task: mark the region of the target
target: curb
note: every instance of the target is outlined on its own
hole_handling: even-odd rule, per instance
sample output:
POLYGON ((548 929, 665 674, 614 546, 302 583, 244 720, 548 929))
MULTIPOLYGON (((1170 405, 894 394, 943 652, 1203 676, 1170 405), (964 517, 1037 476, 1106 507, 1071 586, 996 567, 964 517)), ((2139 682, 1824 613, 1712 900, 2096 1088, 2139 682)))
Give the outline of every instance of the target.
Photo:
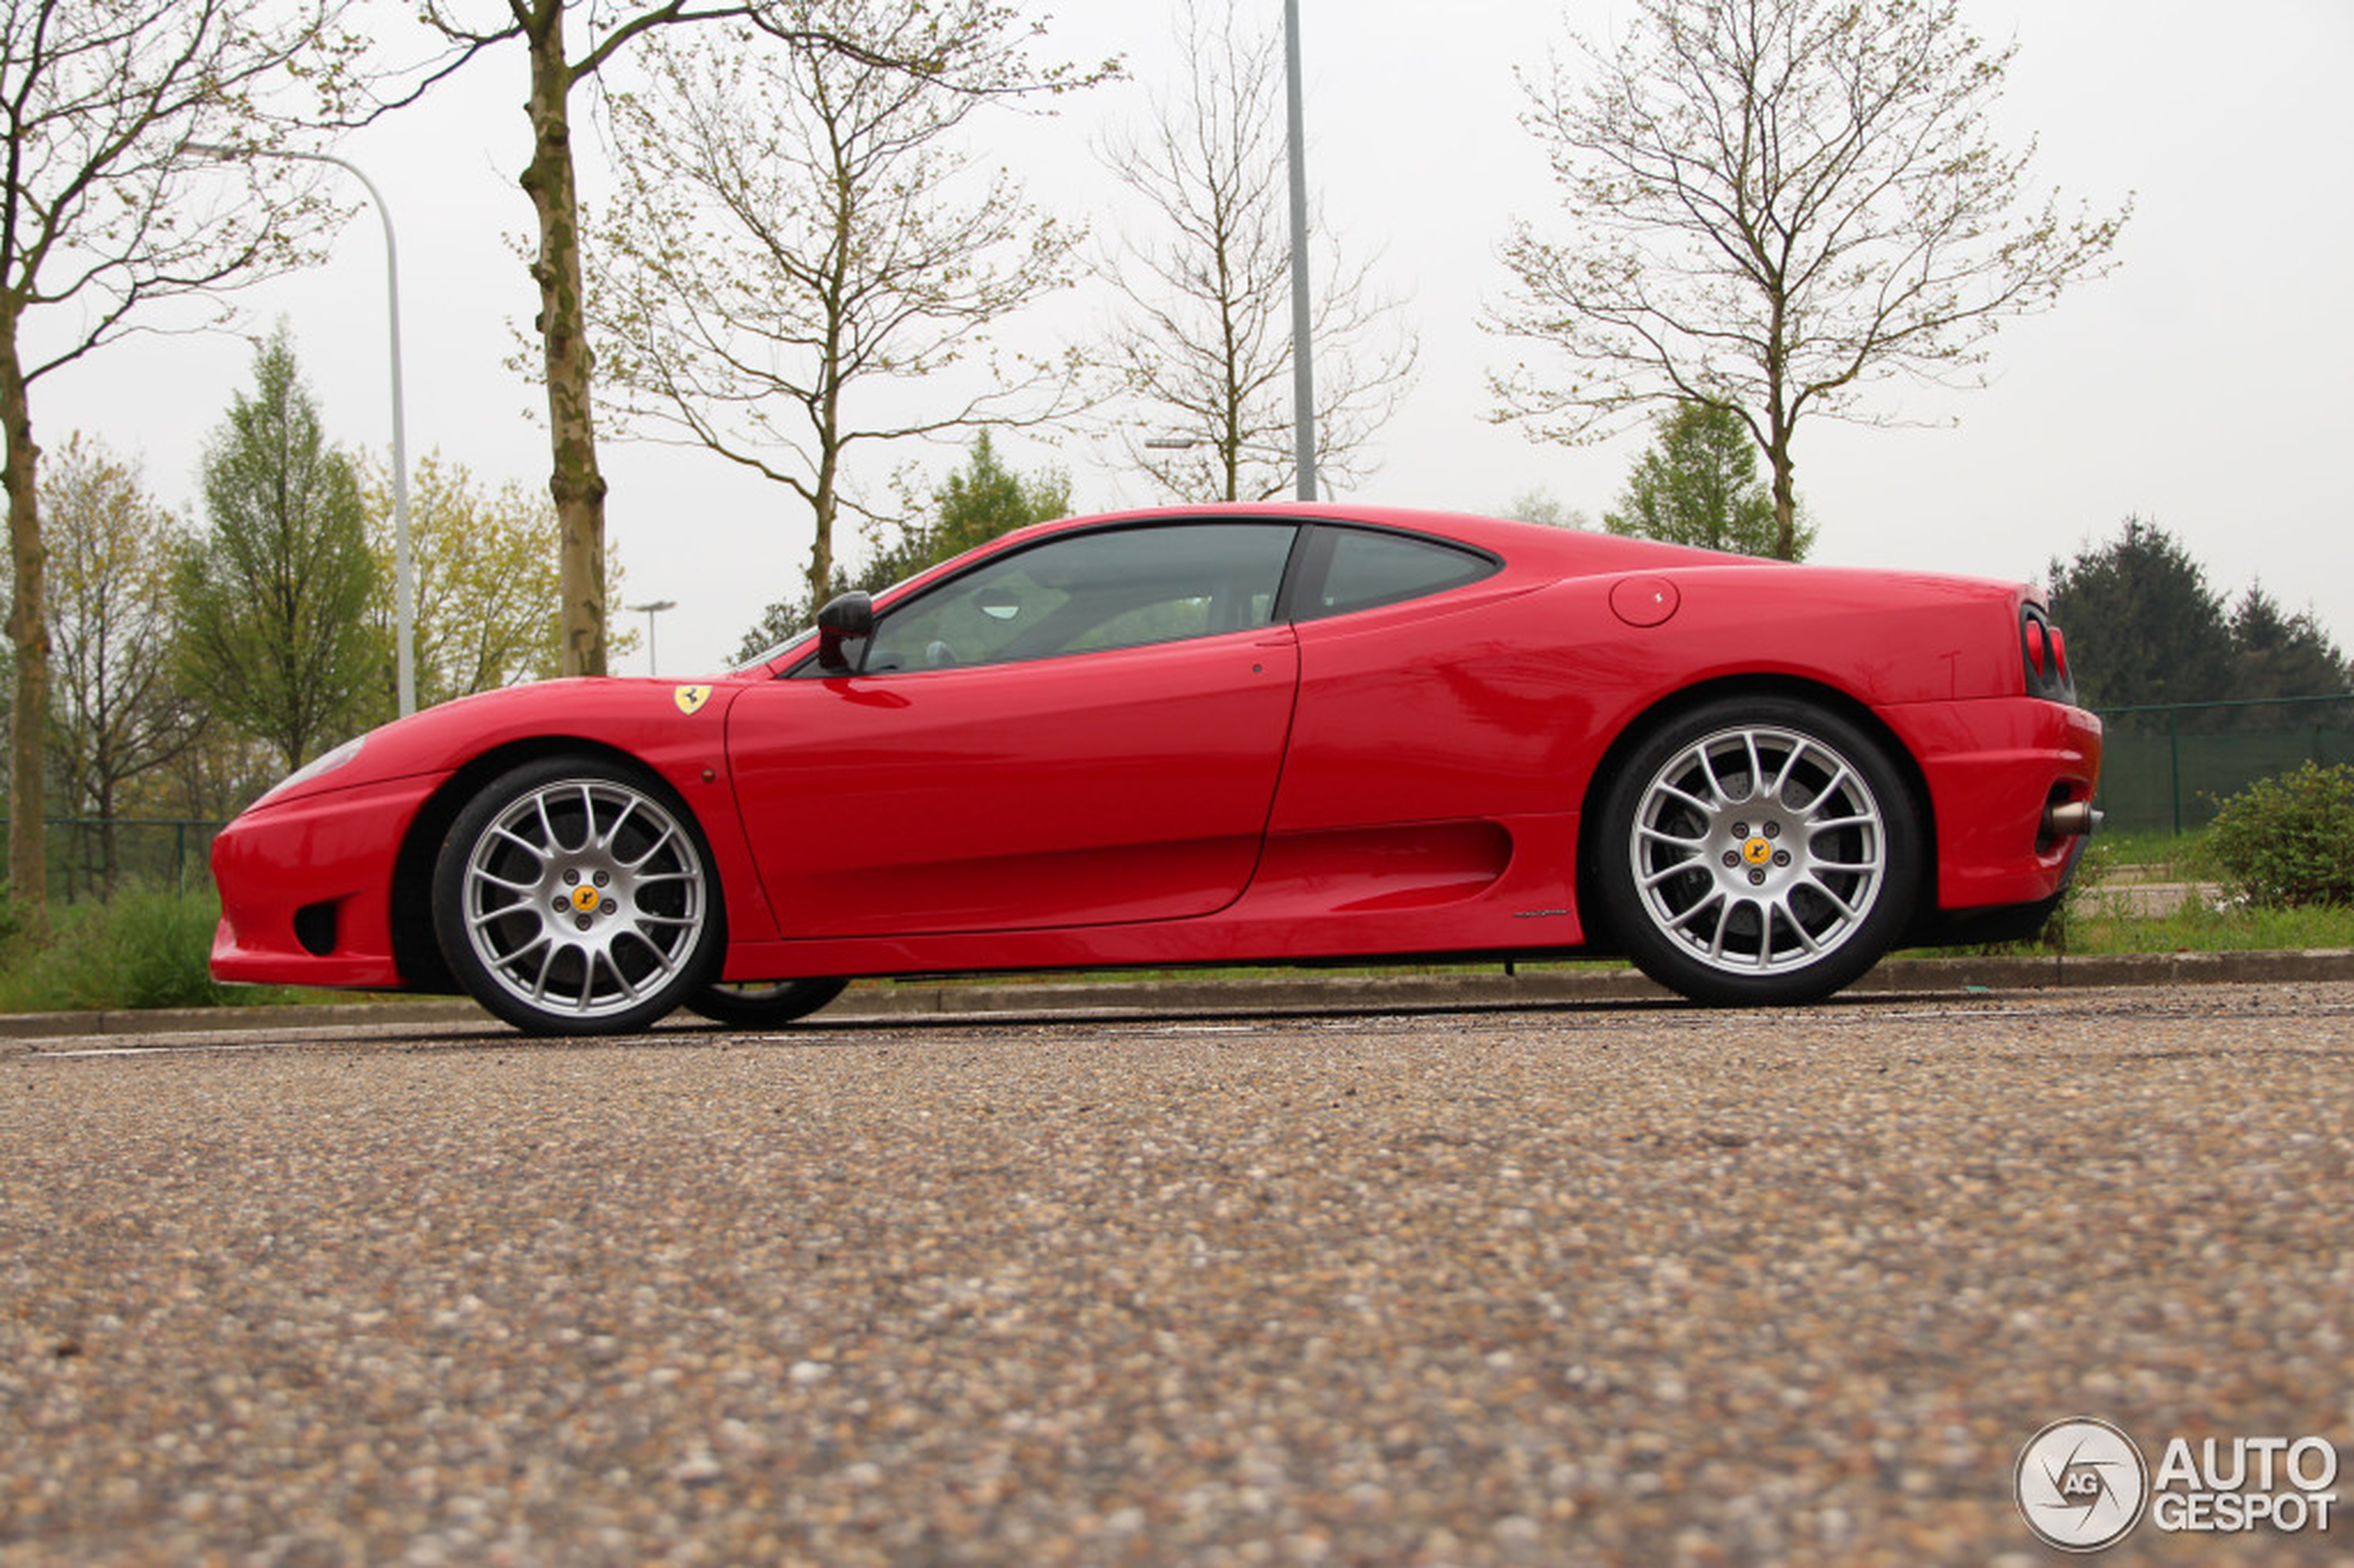
MULTIPOLYGON (((1044 1013, 1119 1018, 1260 1013, 1333 1015, 1412 1010, 1492 1010, 1553 1005, 1677 1001, 1673 994, 1629 967, 1436 975, 1317 974, 1255 980, 890 984, 854 989, 818 1018, 818 1024, 883 1023, 906 1018, 988 1018, 1044 1013)), ((2354 980, 2354 949, 2320 950, 2080 956, 1908 958, 1883 963, 1843 992, 1844 996, 2354 980)), ((32 1054, 43 1041, 370 1027, 505 1030, 503 1025, 468 1000, 434 1000, 337 1005, 165 1009, 0 1015, 0 1057, 32 1054)))

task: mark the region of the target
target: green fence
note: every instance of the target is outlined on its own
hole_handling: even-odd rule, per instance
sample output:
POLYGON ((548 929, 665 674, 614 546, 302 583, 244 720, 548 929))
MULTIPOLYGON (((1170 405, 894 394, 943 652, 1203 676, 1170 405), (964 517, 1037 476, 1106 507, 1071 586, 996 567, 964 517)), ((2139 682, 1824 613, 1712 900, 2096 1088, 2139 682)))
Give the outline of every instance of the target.
POLYGON ((2099 709, 2107 733, 2100 796, 2108 831, 2182 832, 2210 821, 2221 803, 2260 779, 2290 771, 2308 760, 2325 766, 2354 762, 2354 695, 2099 709))
MULTIPOLYGON (((209 875, 210 841, 226 823, 209 820, 131 818, 60 817, 44 819, 50 894, 68 901, 107 891, 112 887, 133 883, 184 888, 201 884, 209 875)), ((6 818, 0 816, 0 834, 5 832, 6 818)))

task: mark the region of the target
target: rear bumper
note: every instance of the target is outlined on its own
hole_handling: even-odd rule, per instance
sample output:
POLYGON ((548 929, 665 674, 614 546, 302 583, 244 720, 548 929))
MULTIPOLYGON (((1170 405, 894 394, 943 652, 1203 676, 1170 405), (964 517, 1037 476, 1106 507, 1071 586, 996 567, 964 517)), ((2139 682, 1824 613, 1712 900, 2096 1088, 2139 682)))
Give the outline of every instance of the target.
POLYGON ((399 846, 418 811, 440 781, 438 776, 419 776, 320 793, 249 810, 215 837, 211 866, 223 909, 210 955, 210 971, 219 981, 398 990, 408 984, 395 959, 391 927, 394 870, 399 846))
POLYGON ((2086 840, 2050 832, 2046 813, 2056 804, 2091 801, 2099 781, 2104 733, 2099 720, 2085 711, 2054 702, 2024 698, 1901 705, 1882 714, 1921 765, 1937 832, 1937 910, 1944 915, 2047 904, 2062 891, 2086 840))

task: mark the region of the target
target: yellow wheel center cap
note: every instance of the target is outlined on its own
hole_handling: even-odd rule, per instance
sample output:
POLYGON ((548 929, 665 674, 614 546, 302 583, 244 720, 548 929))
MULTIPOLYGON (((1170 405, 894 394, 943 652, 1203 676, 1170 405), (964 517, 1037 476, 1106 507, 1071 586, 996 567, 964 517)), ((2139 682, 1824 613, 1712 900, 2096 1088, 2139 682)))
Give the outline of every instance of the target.
POLYGON ((576 888, 571 895, 571 901, 577 913, 588 914, 595 912, 601 904, 602 896, 599 890, 586 883, 576 888))
POLYGON ((1770 842, 1762 837, 1752 837, 1742 845, 1741 854, 1745 861, 1753 866, 1763 866, 1772 859, 1773 851, 1770 842))

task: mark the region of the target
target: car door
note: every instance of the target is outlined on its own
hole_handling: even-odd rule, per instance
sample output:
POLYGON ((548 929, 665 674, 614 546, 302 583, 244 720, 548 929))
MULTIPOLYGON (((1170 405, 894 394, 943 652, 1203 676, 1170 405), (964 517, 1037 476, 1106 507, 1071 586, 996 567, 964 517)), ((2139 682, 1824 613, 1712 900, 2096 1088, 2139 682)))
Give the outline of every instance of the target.
POLYGON ((1187 521, 1063 533, 1000 554, 883 613, 844 677, 804 669, 746 692, 728 712, 728 744, 736 790, 763 881, 786 938, 1028 929, 1192 917, 1213 912, 1237 898, 1255 868, 1287 739, 1297 674, 1295 637, 1274 612, 1296 528, 1284 523, 1187 521))

